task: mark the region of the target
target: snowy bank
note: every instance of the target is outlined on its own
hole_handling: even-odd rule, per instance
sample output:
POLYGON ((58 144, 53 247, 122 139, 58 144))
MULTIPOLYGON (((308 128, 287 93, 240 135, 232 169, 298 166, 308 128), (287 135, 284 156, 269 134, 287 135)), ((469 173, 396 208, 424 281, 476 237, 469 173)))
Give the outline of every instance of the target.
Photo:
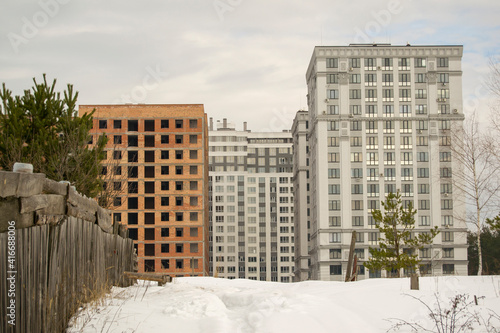
MULTIPOLYGON (((400 320, 418 324, 433 331, 433 323, 425 304, 433 309, 439 304, 444 309, 449 307, 450 299, 459 294, 467 294, 471 303, 467 308, 467 313, 476 314, 483 322, 474 324, 474 332, 487 332, 484 324, 489 318, 491 326, 500 327, 500 306, 500 276, 466 277, 420 277, 420 290, 410 290, 409 278, 393 279, 373 279, 350 283, 311 281, 288 284, 247 280, 231 280, 212 278, 176 278, 173 283, 160 287, 153 283, 143 282, 128 288, 114 288, 102 306, 90 306, 80 312, 67 332, 180 332, 184 333, 219 332, 241 333, 252 332, 315 332, 386 332, 400 320), (475 295, 478 299, 478 305, 473 304, 475 295)), ((399 331, 410 332, 410 328, 406 326, 399 331)))

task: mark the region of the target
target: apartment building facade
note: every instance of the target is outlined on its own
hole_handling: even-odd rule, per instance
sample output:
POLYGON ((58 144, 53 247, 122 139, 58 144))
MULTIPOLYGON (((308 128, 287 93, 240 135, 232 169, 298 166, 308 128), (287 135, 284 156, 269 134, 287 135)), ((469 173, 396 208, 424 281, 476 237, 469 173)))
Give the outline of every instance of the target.
MULTIPOLYGON (((420 274, 467 274, 467 249, 464 194, 454 185, 453 170, 460 168, 451 151, 452 140, 451 129, 463 123, 461 62, 463 46, 393 46, 389 44, 356 44, 345 47, 315 47, 307 72, 308 98, 307 141, 302 130, 294 130, 294 148, 302 150, 304 142, 308 143, 308 155, 309 189, 304 203, 303 194, 297 198, 296 206, 310 207, 309 216, 297 215, 296 237, 301 245, 297 258, 309 258, 309 264, 304 260, 296 261, 296 272, 309 271, 309 278, 321 280, 342 280, 345 275, 352 230, 357 230, 356 254, 359 259, 358 273, 360 278, 385 276, 387 272, 370 272, 361 265, 369 257, 368 248, 377 245, 379 236, 371 213, 371 209, 379 209, 387 193, 401 191, 404 206, 411 202, 418 212, 416 216, 416 232, 424 232, 437 225, 441 231, 432 244, 419 252, 422 262, 420 274), (304 224, 310 240, 307 253, 304 244, 304 224)), ((295 187, 304 190, 304 177, 295 171, 295 187)), ((294 161, 296 170, 304 170, 304 156, 294 161)), ((293 127, 298 129, 305 120, 303 114, 298 114, 293 127)))
POLYGON ((237 278, 244 278, 256 280, 288 282, 293 281, 294 257, 293 194, 292 173, 292 138, 290 132, 254 133, 248 130, 245 123, 243 130, 236 130, 234 126, 225 119, 214 127, 211 119, 209 138, 209 156, 210 162, 209 183, 211 271, 214 276, 232 279, 237 278))
POLYGON ((95 110, 91 141, 96 141, 101 134, 109 137, 106 149, 107 158, 102 164, 102 172, 107 175, 107 188, 113 187, 112 207, 114 220, 126 226, 137 250, 139 272, 157 272, 168 273, 172 276, 207 276, 209 271, 208 248, 208 133, 207 118, 202 105, 81 105, 79 109, 80 116, 95 110))

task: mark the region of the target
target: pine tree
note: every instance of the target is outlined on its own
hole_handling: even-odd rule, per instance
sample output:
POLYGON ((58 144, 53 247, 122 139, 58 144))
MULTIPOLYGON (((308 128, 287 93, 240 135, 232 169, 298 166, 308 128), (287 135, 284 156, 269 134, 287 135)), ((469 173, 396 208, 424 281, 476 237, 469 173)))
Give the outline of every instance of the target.
POLYGON ((43 74, 43 83, 38 83, 34 78, 34 87, 30 90, 25 90, 23 96, 13 96, 4 83, 0 95, 4 111, 0 115, 0 167, 5 170, 11 170, 15 162, 32 163, 35 172, 44 173, 48 178, 56 180, 65 180, 76 186, 78 191, 90 197, 94 197, 102 190, 101 170, 100 161, 104 159, 104 150, 107 140, 103 135, 93 147, 88 149, 89 131, 92 127, 93 113, 78 117, 76 106, 78 92, 74 92, 72 85, 68 85, 61 98, 61 93, 55 91, 56 79, 50 86, 43 74))
POLYGON ((389 193, 383 205, 383 212, 377 209, 372 211, 372 215, 375 221, 377 227, 382 237, 379 238, 379 247, 375 248, 370 247, 369 252, 371 256, 364 266, 370 270, 378 270, 385 269, 386 271, 395 273, 396 277, 401 277, 401 269, 406 269, 415 273, 420 262, 417 251, 426 245, 431 244, 434 238, 439 232, 437 227, 429 230, 429 232, 420 232, 416 235, 414 231, 415 225, 415 221, 414 217, 417 212, 410 203, 407 208, 403 207, 400 192, 395 193, 389 193))

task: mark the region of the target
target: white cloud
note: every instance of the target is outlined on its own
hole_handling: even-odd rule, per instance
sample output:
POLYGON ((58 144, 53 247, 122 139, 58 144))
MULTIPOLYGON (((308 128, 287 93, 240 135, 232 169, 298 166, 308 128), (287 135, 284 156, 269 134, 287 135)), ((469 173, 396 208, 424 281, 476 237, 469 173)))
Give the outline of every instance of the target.
POLYGON ((246 120, 252 130, 270 128, 277 111, 291 115, 306 104, 305 72, 315 45, 346 45, 354 41, 357 32, 362 31, 375 41, 397 44, 464 44, 464 96, 468 96, 487 71, 487 59, 499 51, 497 15, 500 3, 492 1, 445 0, 440 2, 399 0, 382 0, 357 2, 320 0, 312 2, 293 0, 222 1, 232 7, 220 16, 214 5, 215 1, 183 0, 136 2, 128 0, 96 1, 70 1, 31 38, 20 46, 16 54, 8 38, 8 33, 22 34, 23 17, 30 19, 41 9, 38 1, 5 0, 0 16, 0 50, 0 81, 19 94, 32 85, 32 77, 41 77, 42 72, 58 79, 60 90, 69 81, 80 91, 80 104, 112 103, 142 84, 149 68, 159 67, 166 74, 155 89, 148 90, 144 103, 204 103, 207 114, 217 119, 226 118, 238 124, 246 120), (390 8, 398 8, 397 12, 387 13, 390 8))

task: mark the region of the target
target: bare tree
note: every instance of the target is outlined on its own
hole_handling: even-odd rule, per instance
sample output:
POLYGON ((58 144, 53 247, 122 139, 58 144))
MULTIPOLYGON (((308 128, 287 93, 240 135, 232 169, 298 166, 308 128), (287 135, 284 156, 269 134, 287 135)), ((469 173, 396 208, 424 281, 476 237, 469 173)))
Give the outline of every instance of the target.
POLYGON ((498 147, 494 142, 491 136, 485 131, 480 129, 475 112, 465 119, 463 126, 453 128, 452 133, 452 157, 459 167, 453 170, 453 184, 455 188, 464 193, 466 200, 463 204, 472 204, 474 208, 474 212, 466 217, 468 222, 473 224, 477 230, 478 262, 478 275, 481 275, 483 269, 482 264, 482 258, 480 232, 484 224, 485 219, 498 209, 494 207, 498 202, 498 192, 500 189, 500 176, 499 178, 500 165, 496 163, 498 147))

